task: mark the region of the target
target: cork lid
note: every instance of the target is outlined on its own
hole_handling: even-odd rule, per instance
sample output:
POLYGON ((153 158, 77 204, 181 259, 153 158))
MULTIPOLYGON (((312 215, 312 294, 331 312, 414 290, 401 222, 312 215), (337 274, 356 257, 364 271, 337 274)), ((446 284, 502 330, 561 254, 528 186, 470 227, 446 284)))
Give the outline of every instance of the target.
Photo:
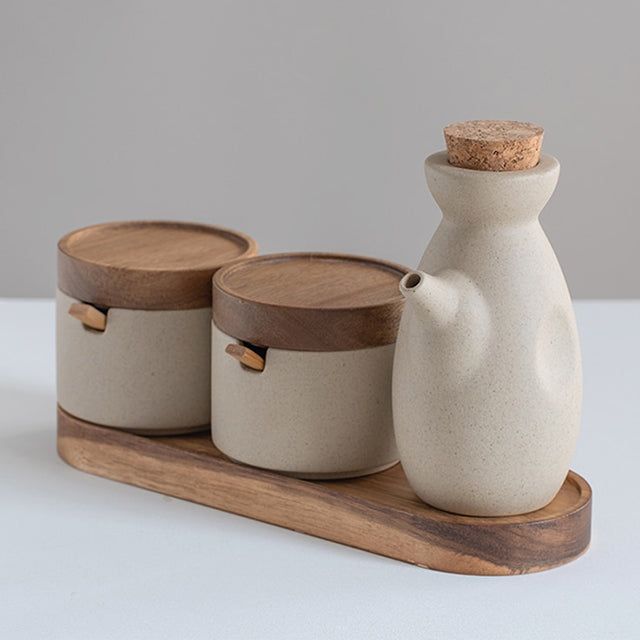
POLYGON ((377 259, 347 255, 316 253, 284 253, 253 258, 223 268, 213 277, 213 319, 219 329, 230 336, 258 346, 307 351, 331 351, 352 350, 389 344, 395 341, 403 303, 398 284, 409 269, 377 259))
POLYGON ((487 171, 514 171, 530 169, 538 164, 542 145, 543 128, 535 124, 523 122, 494 120, 474 120, 449 125, 443 129, 448 152, 449 163, 459 167, 487 171))
POLYGON ((58 286, 61 291, 84 302, 107 307, 156 310, 186 309, 208 307, 211 303, 210 279, 217 269, 228 262, 255 254, 257 250, 256 242, 245 234, 209 225, 177 222, 150 221, 99 224, 74 231, 64 236, 58 243, 58 286))

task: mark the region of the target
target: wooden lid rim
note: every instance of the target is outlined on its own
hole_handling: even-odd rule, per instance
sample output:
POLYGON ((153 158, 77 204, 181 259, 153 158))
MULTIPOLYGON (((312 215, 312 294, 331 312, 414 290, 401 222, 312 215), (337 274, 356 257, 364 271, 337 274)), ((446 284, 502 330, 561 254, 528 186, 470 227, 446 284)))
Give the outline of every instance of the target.
POLYGON ((374 304, 357 304, 353 306, 319 307, 274 303, 250 298, 236 293, 226 284, 225 279, 236 269, 250 269, 253 264, 285 261, 292 259, 310 259, 360 262, 373 268, 384 269, 396 275, 398 283, 410 269, 391 262, 368 257, 334 253, 301 252, 274 254, 259 256, 228 265, 216 272, 212 281, 213 321, 217 328, 233 338, 262 347, 287 350, 324 352, 362 349, 395 343, 404 301, 397 287, 397 295, 374 304))
POLYGON ((57 243, 58 287, 63 293, 87 303, 108 307, 147 310, 173 310, 203 308, 211 306, 211 276, 222 266, 255 255, 258 249, 256 241, 245 233, 222 227, 200 223, 158 220, 138 220, 109 222, 86 226, 72 231, 64 235, 57 243), (208 233, 227 238, 239 244, 240 253, 232 259, 213 260, 207 267, 176 266, 169 268, 135 267, 123 267, 85 259, 74 255, 69 243, 73 238, 82 233, 109 227, 155 228, 159 227, 208 233))

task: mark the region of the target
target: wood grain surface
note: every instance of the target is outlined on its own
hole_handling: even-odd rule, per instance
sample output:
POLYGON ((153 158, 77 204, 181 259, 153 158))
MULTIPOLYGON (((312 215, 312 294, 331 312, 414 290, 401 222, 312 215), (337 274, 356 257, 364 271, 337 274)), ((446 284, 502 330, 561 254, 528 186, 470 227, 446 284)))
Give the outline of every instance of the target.
POLYGON ((227 266, 216 273, 213 282, 213 319, 218 328, 232 337, 258 346, 305 351, 339 351, 379 346, 395 342, 403 303, 398 284, 408 269, 385 261, 348 255, 315 253, 285 253, 257 257, 227 266))
POLYGON ((58 242, 58 287, 66 294, 82 301, 100 306, 133 309, 184 309, 208 307, 211 303, 211 277, 220 266, 237 259, 254 255, 258 250, 255 241, 245 234, 208 225, 176 222, 152 221, 106 223, 80 229, 67 234, 58 242))
POLYGON ((591 489, 583 478, 571 471, 558 495, 550 505, 533 513, 513 517, 481 518, 455 515, 433 509, 419 500, 408 485, 400 465, 372 476, 340 481, 306 481, 230 462, 215 448, 207 434, 152 438, 96 426, 74 418, 58 408, 58 451, 63 460, 80 470, 168 495, 252 518, 424 567, 449 572, 480 575, 507 575, 542 571, 574 560, 589 547, 591 520, 591 489))
POLYGON ((455 166, 476 170, 493 171, 513 171, 530 169, 537 165, 539 161, 544 130, 540 126, 525 122, 493 120, 475 120, 450 124, 443 130, 447 147, 449 163, 455 166))

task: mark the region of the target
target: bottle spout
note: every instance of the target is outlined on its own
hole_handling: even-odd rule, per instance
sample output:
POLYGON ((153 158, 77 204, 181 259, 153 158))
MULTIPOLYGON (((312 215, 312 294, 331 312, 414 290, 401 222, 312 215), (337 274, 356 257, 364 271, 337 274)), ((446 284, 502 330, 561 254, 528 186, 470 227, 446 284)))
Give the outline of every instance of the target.
POLYGON ((429 322, 437 326, 444 327, 455 317, 459 304, 459 294, 456 286, 441 276, 433 276, 420 271, 412 271, 405 275, 400 283, 400 290, 406 301, 425 322, 429 322))

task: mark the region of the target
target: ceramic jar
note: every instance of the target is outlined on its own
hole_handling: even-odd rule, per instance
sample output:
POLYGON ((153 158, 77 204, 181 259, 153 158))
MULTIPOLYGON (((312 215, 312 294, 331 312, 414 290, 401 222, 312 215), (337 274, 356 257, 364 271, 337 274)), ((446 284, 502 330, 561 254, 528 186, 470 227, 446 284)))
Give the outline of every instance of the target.
POLYGON ((366 475, 393 466, 398 458, 392 427, 391 380, 396 334, 403 302, 397 286, 407 269, 378 260, 331 254, 280 254, 250 259, 219 270, 213 280, 212 367, 212 436, 215 445, 232 460, 304 478, 327 479, 366 475), (262 371, 249 368, 229 355, 235 349, 246 349, 264 363, 262 371))
POLYGON ((559 263, 537 219, 553 192, 560 172, 557 159, 544 155, 533 169, 510 171, 482 171, 452 166, 444 151, 426 159, 426 176, 429 187, 444 216, 416 271, 403 278, 401 289, 408 300, 398 335, 393 390, 395 429, 403 466, 412 487, 424 501, 440 509, 462 514, 492 516, 525 513, 546 506, 558 492, 568 472, 579 429, 582 387, 579 341, 570 297, 559 263))
POLYGON ((57 336, 57 388, 59 409, 87 422, 124 429, 147 435, 170 435, 208 428, 210 412, 210 331, 211 309, 210 280, 217 268, 229 261, 256 253, 255 241, 243 234, 207 225, 163 222, 123 222, 98 225, 72 232, 61 239, 58 245, 57 336))

